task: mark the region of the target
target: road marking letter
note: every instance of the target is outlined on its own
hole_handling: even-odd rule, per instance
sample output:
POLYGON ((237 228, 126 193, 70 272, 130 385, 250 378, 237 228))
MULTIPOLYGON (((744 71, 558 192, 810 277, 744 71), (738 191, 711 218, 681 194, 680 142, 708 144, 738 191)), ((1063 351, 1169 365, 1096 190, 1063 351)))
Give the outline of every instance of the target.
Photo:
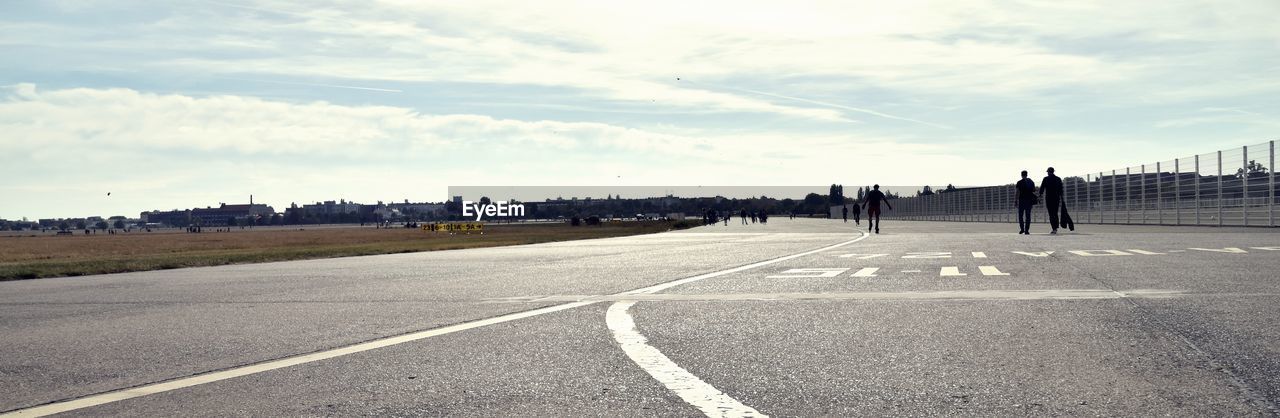
POLYGON ((994 266, 979 266, 978 268, 984 276, 1007 276, 1010 274, 1002 272, 994 266))
POLYGON ((878 268, 863 268, 852 274, 852 276, 857 277, 878 277, 874 274, 880 269, 878 268))

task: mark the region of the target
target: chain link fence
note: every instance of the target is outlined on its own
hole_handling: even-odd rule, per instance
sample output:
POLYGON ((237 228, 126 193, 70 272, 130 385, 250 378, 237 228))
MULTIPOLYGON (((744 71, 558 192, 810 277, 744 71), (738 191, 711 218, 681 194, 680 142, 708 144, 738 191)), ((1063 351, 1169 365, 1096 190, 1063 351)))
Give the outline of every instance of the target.
MULTIPOLYGON (((1274 140, 1262 144, 1108 171, 1063 177, 1065 203, 1075 223, 1237 226, 1276 226, 1275 197, 1278 191, 1277 176, 1273 171, 1276 156, 1274 140)), ((894 210, 885 212, 882 216, 889 219, 945 221, 1016 222, 1014 184, 998 186, 967 188, 891 200, 894 210)), ((1047 212, 1042 203, 1032 211, 1035 222, 1047 222, 1047 212)))

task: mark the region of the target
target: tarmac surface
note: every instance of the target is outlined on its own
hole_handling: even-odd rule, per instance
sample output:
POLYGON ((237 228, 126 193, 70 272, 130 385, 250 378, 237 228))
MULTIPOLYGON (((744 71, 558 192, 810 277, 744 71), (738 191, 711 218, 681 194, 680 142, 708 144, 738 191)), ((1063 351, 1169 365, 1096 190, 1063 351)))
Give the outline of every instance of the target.
POLYGON ((709 415, 1201 415, 1274 416, 1280 413, 1280 232, 1268 229, 1082 225, 1074 232, 1020 236, 1012 224, 887 221, 879 235, 849 221, 774 218, 767 224, 722 224, 663 234, 522 246, 201 268, 0 283, 0 413, 132 416, 709 415))

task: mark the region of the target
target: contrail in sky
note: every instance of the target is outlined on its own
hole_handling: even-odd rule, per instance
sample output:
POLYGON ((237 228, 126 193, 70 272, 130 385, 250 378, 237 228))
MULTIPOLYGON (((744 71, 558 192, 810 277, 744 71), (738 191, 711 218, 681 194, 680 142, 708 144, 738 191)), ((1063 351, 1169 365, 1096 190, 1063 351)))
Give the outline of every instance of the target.
POLYGON ((337 85, 313 83, 280 81, 226 77, 216 76, 214 78, 239 81, 281 84, 320 87, 351 89, 360 90, 386 92, 398 93, 402 93, 402 90, 355 86, 337 85))
POLYGON ((700 84, 715 88, 725 89, 754 94, 785 99, 841 109, 878 116, 884 118, 905 121, 945 129, 954 129, 953 127, 909 118, 892 115, 868 109, 854 107, 833 103, 777 94, 768 92, 702 83, 692 82, 694 84, 700 84))

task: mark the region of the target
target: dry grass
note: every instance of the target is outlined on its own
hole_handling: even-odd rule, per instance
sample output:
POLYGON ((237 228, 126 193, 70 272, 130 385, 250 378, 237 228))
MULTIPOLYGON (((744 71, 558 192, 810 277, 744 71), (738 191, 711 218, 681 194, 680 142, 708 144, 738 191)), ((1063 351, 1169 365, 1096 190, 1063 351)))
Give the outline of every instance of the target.
POLYGON ((265 228, 194 234, 179 232, 134 232, 130 233, 60 236, 49 235, 0 237, 0 280, 13 280, 246 263, 486 247, 621 236, 666 231, 672 226, 667 222, 629 222, 595 227, 573 227, 563 224, 487 225, 484 234, 454 235, 409 229, 377 229, 365 227, 319 228, 265 228))

